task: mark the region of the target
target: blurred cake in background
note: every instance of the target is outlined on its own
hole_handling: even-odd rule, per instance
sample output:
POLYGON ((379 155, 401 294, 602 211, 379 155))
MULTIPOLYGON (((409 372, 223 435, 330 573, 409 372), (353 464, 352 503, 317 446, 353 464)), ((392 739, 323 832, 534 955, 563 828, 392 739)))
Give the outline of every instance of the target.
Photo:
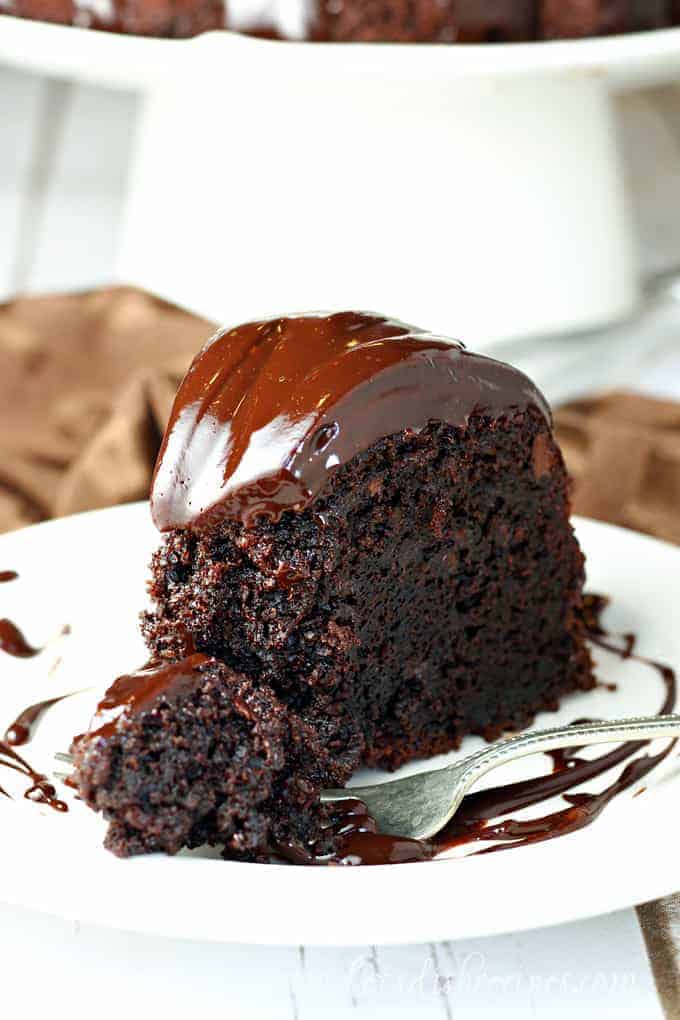
POLYGON ((680 7, 674 13, 668 0, 540 0, 538 15, 539 35, 543 38, 571 38, 624 33, 661 28, 672 24, 672 13, 680 17, 680 7))
POLYGON ((442 42, 486 42, 519 41, 531 39, 535 33, 535 0, 452 0, 443 3, 438 0, 341 0, 321 0, 318 13, 319 29, 325 38, 336 41, 361 41, 368 42, 385 41, 406 42, 419 41, 442 42))
POLYGON ((203 32, 224 27, 224 5, 222 0, 0 0, 0 13, 10 14, 19 17, 135 35, 174 38, 195 36, 203 32))
POLYGON ((0 0, 0 12, 20 17, 140 35, 168 37, 188 37, 219 28, 271 38, 320 41, 481 43, 512 42, 540 39, 576 38, 650 30, 680 23, 680 3, 676 0, 0 0))

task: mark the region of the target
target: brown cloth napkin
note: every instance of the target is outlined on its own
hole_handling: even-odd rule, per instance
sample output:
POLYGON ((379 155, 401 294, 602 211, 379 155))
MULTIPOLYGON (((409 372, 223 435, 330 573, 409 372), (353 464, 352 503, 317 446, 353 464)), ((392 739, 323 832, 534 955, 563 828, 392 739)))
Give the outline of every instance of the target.
POLYGON ((130 288, 109 288, 90 293, 33 298, 21 298, 0 306, 0 532, 52 517, 144 498, 148 491, 150 473, 177 384, 197 349, 211 335, 214 325, 143 292, 130 288))
POLYGON ((570 472, 574 480, 573 501, 575 513, 632 528, 680 544, 680 403, 658 400, 627 392, 613 392, 591 399, 575 401, 558 409, 555 414, 556 432, 570 472))

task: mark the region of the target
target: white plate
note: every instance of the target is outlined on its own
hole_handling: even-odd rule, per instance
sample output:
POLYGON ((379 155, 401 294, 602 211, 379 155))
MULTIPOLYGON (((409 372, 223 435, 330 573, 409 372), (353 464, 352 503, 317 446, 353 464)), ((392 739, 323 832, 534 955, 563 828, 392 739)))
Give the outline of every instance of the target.
MULTIPOLYGON (((642 796, 620 795, 593 825, 577 833, 545 843, 494 854, 413 865, 335 869, 246 864, 188 856, 117 860, 101 848, 103 823, 76 800, 66 816, 21 800, 0 802, 0 899, 46 912, 128 930, 212 940, 278 944, 340 944, 393 943, 487 935, 562 922, 606 912, 671 893, 680 886, 677 846, 680 770, 674 755, 642 796)), ((138 504, 64 519, 0 537, 0 569, 16 569, 21 579, 0 586, 0 613, 22 626, 29 640, 41 644, 68 622, 72 635, 53 639, 41 656, 29 661, 0 656, 0 721, 9 723, 18 709, 47 694, 94 684, 102 691, 117 673, 141 664, 145 653, 136 629, 136 614, 143 604, 146 563, 157 540, 145 505, 138 504), (48 668, 59 657, 62 661, 48 680, 48 668)), ((588 557, 589 589, 613 595, 614 603, 606 622, 615 630, 635 630, 641 652, 680 666, 680 549, 637 534, 592 521, 578 520, 578 533, 588 557)), ((601 678, 620 685, 615 693, 602 689, 568 698, 559 713, 540 716, 537 726, 588 716, 609 717, 658 711, 662 686, 650 669, 599 654, 601 678)), ((25 754, 36 767, 50 770, 52 750, 67 748, 72 734, 83 729, 98 695, 91 693, 60 704, 46 718, 25 754)), ((540 772, 541 762, 533 758, 505 774, 510 780, 540 772)), ((467 754, 481 742, 470 737, 462 750, 467 754)))
POLYGON ((558 42, 456 46, 411 44, 310 44, 264 40, 228 32, 209 32, 190 40, 172 40, 138 37, 0 16, 0 61, 28 70, 132 88, 145 87, 168 75, 174 77, 183 70, 198 68, 218 57, 237 68, 252 69, 253 61, 265 60, 268 73, 297 74, 341 72, 392 74, 396 69, 400 75, 457 77, 532 74, 554 71, 588 69, 599 75, 607 74, 618 88, 659 82, 677 77, 680 52, 680 28, 668 29, 610 37, 558 42))

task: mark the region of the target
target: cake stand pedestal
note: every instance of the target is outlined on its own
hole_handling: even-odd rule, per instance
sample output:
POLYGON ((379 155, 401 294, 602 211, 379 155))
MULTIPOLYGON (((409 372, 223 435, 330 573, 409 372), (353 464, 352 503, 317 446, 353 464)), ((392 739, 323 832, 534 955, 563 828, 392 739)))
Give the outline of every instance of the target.
POLYGON ((298 76, 261 82, 254 72, 246 81, 225 69, 220 77, 150 92, 144 105, 120 262, 121 274, 218 320, 233 322, 294 309, 370 308, 471 340, 579 329, 628 315, 638 299, 633 240, 605 84, 596 78, 561 74, 496 81, 362 79, 303 81, 298 76))
MULTIPOLYGON (((595 328, 626 317, 638 306, 640 291, 633 233, 611 101, 618 90, 680 78, 680 29, 576 42, 487 46, 345 45, 281 43, 216 32, 185 42, 131 39, 52 26, 38 26, 52 41, 30 51, 45 69, 145 90, 118 264, 118 275, 219 321, 230 322, 291 310, 357 307, 379 310, 475 343, 595 328)), ((9 43, 0 31, 0 60, 16 51, 20 36, 36 26, 2 18, 9 26, 9 43)))
MULTIPOLYGON (((203 37, 183 73, 164 87, 150 90, 145 100, 120 261, 121 274, 220 321, 233 322, 294 309, 371 308, 474 342, 594 328, 628 316, 640 299, 632 228, 614 125, 612 95, 618 89, 679 71, 678 63, 649 55, 627 65, 620 50, 661 41, 650 36, 572 44, 492 48, 300 46, 229 37, 203 37)), ((680 54, 680 32, 658 34, 680 54)))

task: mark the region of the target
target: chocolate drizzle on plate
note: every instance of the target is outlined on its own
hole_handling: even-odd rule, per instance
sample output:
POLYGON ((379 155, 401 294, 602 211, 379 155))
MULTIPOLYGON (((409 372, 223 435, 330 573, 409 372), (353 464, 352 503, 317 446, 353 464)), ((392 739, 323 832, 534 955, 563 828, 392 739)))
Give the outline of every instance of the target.
POLYGON ((20 629, 10 620, 5 618, 0 620, 0 650, 11 656, 19 658, 30 658, 39 654, 42 649, 31 646, 27 641, 20 629))
MULTIPOLYGON (((7 729, 4 739, 0 741, 0 768, 23 775, 28 779, 30 784, 23 794, 24 798, 36 803, 45 805, 58 812, 68 812, 68 806, 56 796, 55 788, 45 775, 37 771, 20 755, 15 751, 14 747, 27 743, 32 735, 33 728, 47 709, 70 695, 66 694, 33 704, 19 714, 16 720, 7 729)), ((31 658, 39 654, 42 649, 31 646, 19 628, 10 620, 5 618, 0 620, 0 650, 16 658, 31 658)), ((6 583, 18 579, 18 572, 11 570, 0 571, 0 583, 6 583)), ((0 783, 0 795, 12 799, 11 795, 0 783)), ((70 627, 64 627, 62 631, 64 635, 70 632, 70 627)))
MULTIPOLYGON (((41 650, 32 647, 26 640, 19 628, 10 619, 0 619, 0 650, 14 657, 27 658, 37 655, 41 650)), ((0 583, 7 583, 18 579, 18 573, 13 570, 1 570, 0 575, 0 583)))
POLYGON ((156 466, 151 492, 152 518, 161 532, 181 527, 199 530, 227 517, 249 522, 260 515, 277 521, 284 511, 304 509, 319 494, 330 472, 382 438, 406 429, 419 431, 435 420, 463 428, 475 412, 494 420, 532 406, 550 421, 550 412, 540 393, 524 375, 507 365, 466 351, 459 343, 371 313, 345 312, 330 315, 312 314, 254 322, 217 334, 196 357, 178 391, 156 466))
MULTIPOLYGON (((592 824, 614 797, 640 782, 669 755, 676 741, 654 755, 644 755, 630 760, 646 745, 647 741, 631 741, 593 759, 579 757, 579 747, 550 752, 554 770, 547 775, 469 794, 447 826, 431 840, 415 840, 379 834, 363 802, 350 799, 334 806, 327 833, 332 837, 340 837, 335 853, 315 855, 314 850, 290 846, 277 846, 277 855, 295 863, 315 864, 370 865, 414 862, 432 859, 443 852, 465 844, 483 842, 494 843, 475 852, 487 853, 535 843, 565 835, 592 824), (513 812, 544 802, 561 794, 568 806, 545 816, 526 820, 508 819, 496 821, 513 812), (572 789, 628 761, 621 774, 600 793, 567 793, 572 789)), ((635 653, 635 635, 611 635, 601 626, 601 615, 610 600, 602 596, 588 594, 584 599, 584 614, 591 641, 625 660, 632 659, 657 671, 665 686, 665 696, 659 715, 673 713, 676 703, 676 677, 673 668, 635 653)))
POLYGON ((58 703, 72 696, 72 692, 49 699, 46 699, 33 704, 24 709, 7 729, 4 736, 5 743, 13 747, 25 745, 31 740, 35 730, 45 712, 58 703))
MULTIPOLYGON (((25 799, 47 806, 56 811, 63 813, 68 811, 68 805, 57 797, 55 788, 45 775, 37 771, 7 743, 0 741, 0 767, 19 773, 27 778, 30 784, 23 795, 25 799)), ((11 795, 0 785, 0 794, 11 799, 11 795)))

